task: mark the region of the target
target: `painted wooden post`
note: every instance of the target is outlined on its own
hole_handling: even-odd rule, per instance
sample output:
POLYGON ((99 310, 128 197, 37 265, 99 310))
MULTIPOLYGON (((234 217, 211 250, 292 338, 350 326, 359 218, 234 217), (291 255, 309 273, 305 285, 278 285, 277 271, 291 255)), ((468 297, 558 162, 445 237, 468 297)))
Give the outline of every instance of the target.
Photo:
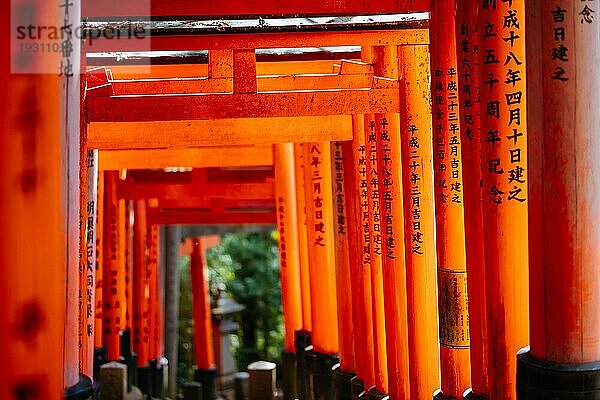
POLYGON ((469 330, 465 239, 463 199, 461 150, 460 145, 461 137, 457 64, 454 16, 454 0, 443 0, 432 3, 431 20, 431 61, 434 144, 434 151, 437 239, 439 321, 440 331, 441 391, 436 394, 436 398, 460 398, 465 390, 470 387, 469 330))
POLYGON ((297 391, 295 381, 296 370, 295 365, 295 337, 296 331, 302 329, 302 305, 300 259, 298 219, 296 196, 295 165, 294 158, 294 145, 290 143, 274 145, 276 205, 277 209, 277 221, 279 237, 278 243, 279 248, 282 301, 285 334, 283 351, 284 367, 283 373, 284 379, 284 394, 286 399, 293 399, 297 397, 297 391))
MULTIPOLYGON (((382 247, 383 281, 385 318, 387 365, 390 400, 410 398, 407 297, 404 227, 404 204, 402 182, 402 163, 399 113, 389 113, 375 115, 377 149, 378 153, 378 186, 380 202, 382 247)), ((398 58, 396 46, 374 48, 375 67, 374 71, 377 76, 398 80, 398 58)))
POLYGON ((154 359, 158 362, 164 353, 163 335, 164 327, 164 320, 163 305, 161 299, 159 268, 159 248, 160 244, 159 231, 159 227, 154 224, 148 224, 146 236, 148 257, 147 260, 148 282, 149 301, 150 303, 148 321, 149 319, 149 355, 150 359, 154 359))
POLYGON ((402 162, 404 193, 406 264, 407 279, 410 367, 410 398, 414 400, 429 400, 433 392, 440 387, 438 318, 436 272, 434 194, 433 181, 433 165, 431 117, 431 108, 429 102, 429 53, 426 46, 398 46, 398 54, 402 79, 400 86, 400 94, 403 107, 400 119, 402 146, 402 162))
POLYGON ((98 176, 96 212, 97 219, 96 228, 96 245, 95 249, 96 255, 95 278, 95 299, 94 348, 99 349, 103 347, 103 290, 103 250, 103 233, 105 216, 104 213, 104 173, 99 171, 98 176))
POLYGON ((353 382, 353 396, 375 385, 373 329, 370 259, 370 231, 368 220, 367 165, 363 115, 356 115, 352 117, 353 125, 353 141, 343 143, 344 154, 349 154, 344 159, 345 187, 348 199, 347 203, 348 225, 348 234, 350 257, 354 261, 351 266, 351 274, 353 321, 355 335, 354 348, 357 378, 353 382))
POLYGON ((132 253, 133 257, 133 265, 131 278, 133 282, 132 301, 133 308, 131 312, 133 321, 132 332, 133 351, 137 354, 137 363, 138 367, 143 367, 147 366, 150 360, 149 335, 149 301, 148 290, 149 286, 148 275, 147 252, 147 239, 146 200, 136 200, 134 204, 133 241, 132 253))
POLYGON ((103 343, 106 349, 108 360, 115 361, 119 359, 120 353, 120 341, 119 334, 120 330, 126 327, 126 300, 125 293, 126 289, 125 272, 125 200, 118 200, 117 190, 119 177, 116 171, 106 171, 104 175, 104 216, 102 256, 103 286, 102 294, 104 306, 103 313, 103 343))
POLYGON ((481 157, 480 109, 479 92, 479 65, 480 59, 478 13, 481 4, 481 0, 458 1, 456 24, 456 40, 458 60, 458 75, 461 127, 461 147, 462 151, 465 222, 467 273, 467 280, 469 303, 469 314, 471 373, 472 386, 465 395, 470 399, 485 398, 489 397, 487 360, 488 342, 486 303, 486 286, 485 263, 483 248, 482 162, 481 157))
POLYGON ((543 116, 530 115, 527 143, 540 160, 529 163, 528 183, 534 199, 529 208, 540 207, 529 230, 530 252, 530 293, 532 305, 530 316, 532 331, 530 351, 519 354, 517 372, 517 393, 519 399, 571 399, 600 397, 600 317, 597 312, 600 301, 600 277, 597 266, 600 255, 598 244, 600 208, 598 204, 599 178, 595 168, 598 164, 600 113, 600 90, 599 73, 600 36, 599 5, 597 1, 568 1, 560 2, 540 1, 526 4, 531 10, 528 33, 540 32, 541 59, 534 59, 536 71, 541 72, 536 84, 528 86, 528 101, 534 101, 537 109, 543 109, 543 116), (543 104, 536 103, 541 97, 543 104))
POLYGON ((514 0, 509 2, 488 3, 481 6, 479 20, 480 56, 481 141, 482 145, 483 181, 484 242, 489 348, 489 386, 489 398, 516 399, 516 352, 528 344, 529 336, 528 306, 527 235, 527 173, 525 67, 525 0, 514 0))

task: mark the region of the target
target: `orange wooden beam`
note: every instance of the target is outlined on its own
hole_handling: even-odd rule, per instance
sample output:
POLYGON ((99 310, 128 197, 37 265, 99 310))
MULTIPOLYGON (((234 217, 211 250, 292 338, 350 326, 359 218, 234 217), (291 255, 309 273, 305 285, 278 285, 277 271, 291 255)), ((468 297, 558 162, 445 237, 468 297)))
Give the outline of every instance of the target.
POLYGON ((480 51, 482 62, 480 67, 481 141, 483 164, 483 192, 484 240, 489 347, 489 371, 495 371, 488 376, 490 398, 516 399, 516 353, 529 343, 528 292, 527 203, 527 164, 525 27, 525 0, 515 0, 510 4, 500 3, 495 10, 481 8, 480 13, 480 51), (495 27, 492 32, 488 32, 489 26, 495 27))
POLYGON ((162 169, 172 167, 206 168, 211 167, 237 167, 270 166, 274 164, 270 145, 258 146, 220 147, 210 147, 177 149, 173 148, 165 149, 108 150, 99 152, 99 169, 104 170, 141 169, 162 169))
POLYGON ((284 352, 295 353, 295 332, 302 327, 302 308, 299 247, 298 232, 298 219, 297 214, 294 151, 293 144, 284 144, 274 145, 276 192, 278 238, 280 261, 280 271, 282 291, 282 302, 285 331, 284 342, 284 352))
POLYGON ((427 11, 429 7, 429 0, 407 1, 399 1, 386 0, 375 3, 363 0, 325 1, 295 1, 282 3, 275 0, 219 3, 208 1, 201 1, 179 0, 175 1, 159 0, 153 0, 141 3, 134 0, 124 0, 118 3, 100 3, 89 0, 85 0, 82 4, 82 15, 86 17, 132 16, 206 16, 257 15, 279 15, 292 14, 338 15, 372 13, 382 13, 427 11))
MULTIPOLYGON (((350 115, 329 115, 324 116, 282 117, 264 119, 258 118, 242 118, 211 120, 192 120, 180 115, 181 120, 157 122, 148 121, 136 122, 91 122, 88 131, 90 148, 105 150, 149 149, 183 147, 230 146, 269 145, 273 143, 300 142, 319 140, 350 140, 352 136, 350 115)), ((278 105, 271 104, 271 108, 278 105)))
POLYGON ((454 0, 443 0, 432 3, 431 26, 433 40, 430 46, 431 56, 431 88, 433 103, 434 152, 437 238, 439 323, 440 329, 441 392, 436 393, 437 399, 452 398, 461 398, 465 390, 470 387, 470 345, 467 290, 467 281, 462 173, 459 101, 454 11, 454 0))
POLYGON ((472 393, 489 399, 488 374, 488 329, 486 305, 487 298, 485 289, 487 280, 485 270, 483 221, 482 162, 481 149, 479 77, 480 50, 478 34, 479 25, 478 14, 481 3, 477 0, 466 0, 458 3, 456 18, 456 40, 458 60, 458 77, 461 123, 461 142, 463 169, 463 189, 466 244, 467 280, 469 303, 469 324, 471 341, 470 345, 472 393))
POLYGON ((433 171, 433 160, 429 81, 429 53, 426 46, 399 46, 398 53, 401 73, 404 78, 400 93, 403 108, 400 119, 402 146, 402 162, 404 195, 406 255, 410 364, 410 383, 411 399, 429 399, 431 394, 440 386, 438 321, 436 271, 434 192, 433 171))
POLYGON ((149 220, 152 224, 163 225, 208 225, 231 224, 245 224, 276 225, 276 215, 275 210, 267 211, 245 211, 215 213, 210 210, 182 210, 178 209, 174 210, 156 208, 149 211, 149 220))

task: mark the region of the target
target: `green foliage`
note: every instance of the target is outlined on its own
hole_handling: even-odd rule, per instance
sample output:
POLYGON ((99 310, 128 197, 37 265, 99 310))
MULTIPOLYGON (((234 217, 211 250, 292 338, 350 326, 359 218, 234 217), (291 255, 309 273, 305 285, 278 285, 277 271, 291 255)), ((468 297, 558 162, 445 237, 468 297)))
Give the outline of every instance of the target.
POLYGON ((239 233, 226 235, 222 238, 221 245, 208 251, 209 274, 212 285, 225 284, 231 297, 246 308, 241 314, 241 329, 239 345, 235 352, 238 368, 243 371, 249 363, 261 359, 279 362, 283 341, 283 328, 281 310, 281 291, 277 242, 273 233, 239 233))
MULTIPOLYGON (((245 370, 249 363, 259 360, 266 360, 279 363, 283 346, 283 325, 281 303, 281 289, 279 273, 279 262, 277 242, 275 232, 269 233, 233 233, 224 235, 219 246, 208 250, 207 257, 211 289, 225 283, 229 295, 236 301, 246 307, 239 317, 240 323, 239 337, 232 338, 238 370, 245 370)), ((190 257, 183 257, 180 264, 181 284, 179 334, 179 356, 178 383, 193 380, 193 368, 194 362, 192 300, 190 278, 190 257)))

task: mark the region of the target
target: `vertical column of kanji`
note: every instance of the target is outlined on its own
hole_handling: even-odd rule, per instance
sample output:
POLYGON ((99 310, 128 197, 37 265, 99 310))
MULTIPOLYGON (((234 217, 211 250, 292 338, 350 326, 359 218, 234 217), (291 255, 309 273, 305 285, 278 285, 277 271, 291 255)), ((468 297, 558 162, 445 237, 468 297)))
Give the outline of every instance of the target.
POLYGON ((297 355, 297 372, 296 376, 298 395, 300 399, 308 398, 309 392, 309 384, 304 350, 311 342, 312 321, 311 310, 309 252, 307 230, 307 219, 305 173, 304 143, 295 143, 294 148, 296 192, 298 224, 298 234, 300 277, 302 309, 302 329, 297 331, 295 337, 295 348, 297 355))
POLYGON ((95 307, 94 312, 95 316, 94 331, 94 348, 99 349, 103 347, 103 328, 103 294, 102 290, 103 284, 103 254, 102 250, 103 244, 103 236, 105 215, 104 214, 104 175, 103 171, 98 171, 98 175, 96 213, 97 220, 96 225, 96 239, 95 252, 96 256, 95 271, 95 296, 95 307))
MULTIPOLYGON (((403 195, 402 184, 402 163, 399 114, 395 113, 375 114, 377 148, 378 152, 379 190, 381 218, 383 281, 385 317, 387 364, 389 379, 389 393, 391 399, 405 399, 410 397, 408 336, 407 301, 406 272, 405 256, 403 195)), ((398 80, 398 60, 396 47, 375 47, 375 75, 398 80)))
POLYGON ((461 123, 461 142, 463 169, 463 182, 464 196, 467 273, 467 280, 469 303, 469 314, 471 369, 472 387, 465 396, 472 399, 488 396, 487 361, 487 331, 485 263, 483 249, 483 220, 480 117, 479 84, 479 58, 478 11, 480 7, 480 0, 466 0, 458 2, 456 28, 459 92, 461 123))
POLYGON ((525 0, 487 1, 482 2, 480 13, 480 44, 481 48, 480 77, 482 152, 483 163, 484 227, 484 248, 486 267, 486 285, 489 345, 489 370, 494 372, 489 376, 489 394, 491 398, 506 399, 516 399, 515 383, 516 379, 516 352, 528 344, 529 332, 528 309, 527 235, 526 130, 525 61, 525 41, 524 34, 525 0))
POLYGON ((205 250, 201 245, 201 238, 192 238, 192 250, 190 268, 191 276, 192 302, 192 308, 194 323, 194 341, 196 368, 195 373, 195 380, 202 384, 203 398, 214 399, 216 388, 216 376, 217 372, 216 368, 213 341, 212 324, 209 293, 208 271, 205 256, 205 250))
POLYGON ((146 252, 147 237, 146 204, 145 200, 137 200, 134 202, 133 241, 133 245, 131 250, 133 258, 132 273, 130 277, 132 281, 132 308, 131 312, 133 323, 131 335, 132 335, 133 349, 137 355, 137 363, 138 367, 146 367, 150 359, 149 354, 148 295, 147 250, 146 252))
MULTIPOLYGON (((64 119, 67 111, 77 113, 79 105, 76 101, 73 108, 67 108, 64 83, 67 81, 56 73, 40 74, 11 74, 11 56, 23 63, 43 63, 48 70, 57 71, 59 54, 41 60, 38 53, 33 57, 19 57, 16 42, 10 52, 11 2, 3 2, 0 20, 6 29, 2 39, 4 54, 0 63, 0 80, 5 94, 0 101, 0 236, 0 262, 2 318, 0 318, 0 341, 4 344, 3 361, 0 365, 0 398, 10 400, 33 398, 61 399, 63 386, 63 349, 65 318, 65 245, 66 217, 65 212, 67 201, 65 190, 66 173, 64 161, 67 156, 64 119)), ((48 18, 53 22, 61 21, 59 3, 42 1, 12 1, 13 10, 20 18, 13 17, 14 26, 32 24, 31 15, 41 23, 48 18)))
POLYGON ((313 382, 312 389, 316 399, 329 398, 331 391, 331 368, 337 361, 337 354, 339 350, 336 295, 334 227, 330 145, 328 141, 319 143, 307 143, 304 148, 305 166, 305 178, 308 240, 310 259, 314 261, 310 266, 310 274, 312 306, 312 341, 314 352, 309 355, 309 367, 313 382))
POLYGON ((541 149, 541 163, 529 163, 529 186, 536 188, 536 203, 541 206, 542 224, 529 231, 529 241, 537 245, 531 249, 542 253, 531 257, 531 282, 541 282, 541 286, 532 286, 531 298, 537 308, 530 313, 532 329, 536 334, 531 336, 531 350, 520 354, 518 359, 517 392, 520 399, 554 398, 559 399, 600 398, 600 317, 597 312, 600 301, 600 275, 598 270, 600 229, 597 223, 600 217, 599 193, 600 181, 598 172, 600 141, 598 134, 600 126, 600 2, 596 0, 578 1, 544 0, 536 10, 541 13, 538 25, 530 27, 528 32, 535 29, 542 31, 541 76, 542 89, 528 93, 528 99, 543 97, 543 130, 538 129, 538 121, 533 121, 534 130, 529 131, 528 144, 533 142, 536 150, 541 149), (542 180, 534 183, 533 178, 542 180))
POLYGON ((286 399, 293 399, 297 397, 296 383, 295 333, 302 328, 302 308, 298 229, 298 218, 297 213, 294 150, 294 145, 290 143, 274 144, 275 176, 275 182, 277 209, 277 220, 279 236, 278 244, 279 248, 282 301, 285 334, 284 339, 283 359, 284 393, 286 399))
POLYGON ((119 331, 126 326, 126 300, 125 293, 126 289, 125 272, 125 200, 118 200, 118 171, 106 171, 104 175, 104 205, 105 209, 104 216, 102 256, 103 266, 103 287, 102 291, 103 303, 103 343, 106 349, 108 361, 118 360, 120 355, 120 344, 119 331))
POLYGON ((93 376, 95 318, 94 311, 95 304, 96 254, 96 214, 97 210, 98 154, 98 150, 86 150, 87 157, 85 161, 86 171, 86 188, 81 188, 87 192, 85 208, 83 209, 84 217, 85 234, 84 241, 85 245, 82 266, 84 268, 80 282, 80 329, 82 333, 82 345, 80 355, 81 373, 89 377, 93 376))
POLYGON ((438 320, 436 272, 434 190, 433 182, 431 111, 429 100, 429 54, 426 46, 398 46, 398 53, 402 79, 400 83, 400 93, 402 105, 400 122, 402 145, 402 162, 404 193, 405 230, 408 309, 411 399, 430 399, 433 392, 440 385, 438 320))
POLYGON ((367 388, 374 397, 388 393, 387 355, 386 344, 385 309, 384 304, 382 246, 381 219, 381 205, 379 193, 379 179, 376 123, 374 114, 366 114, 364 118, 367 168, 368 220, 370 232, 370 258, 373 328, 375 385, 371 388, 367 388))
POLYGON ((441 376, 441 391, 436 394, 436 398, 460 398, 465 390, 470 387, 469 322, 468 313, 466 259, 461 158, 460 137, 460 119, 458 95, 458 80, 454 12, 455 0, 441 0, 433 3, 431 14, 431 58, 434 142, 434 179, 437 231, 438 288, 441 376))
POLYGON ((340 364, 334 373, 334 399, 349 399, 351 395, 351 380, 354 375, 355 365, 354 343, 355 339, 352 302, 351 265, 347 211, 347 203, 345 186, 344 157, 348 156, 343 150, 341 141, 331 142, 332 188, 334 199, 335 258, 337 301, 339 350, 340 364))
POLYGON ((370 232, 368 216, 369 214, 366 147, 364 131, 364 115, 353 115, 352 119, 353 135, 352 141, 343 144, 344 160, 345 185, 347 196, 348 233, 350 257, 353 262, 351 266, 351 284, 354 295, 352 297, 353 321, 355 336, 354 348, 357 378, 352 381, 352 394, 354 398, 363 391, 375 385, 372 304, 371 288, 370 253, 370 232))

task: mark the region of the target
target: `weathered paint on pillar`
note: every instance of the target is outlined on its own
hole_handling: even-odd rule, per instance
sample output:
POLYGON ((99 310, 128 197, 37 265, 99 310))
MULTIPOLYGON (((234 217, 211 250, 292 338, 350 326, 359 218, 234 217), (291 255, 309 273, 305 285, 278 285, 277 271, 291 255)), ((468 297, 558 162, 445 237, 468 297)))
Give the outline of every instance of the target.
POLYGON ((341 142, 331 142, 332 189, 334 202, 334 214, 335 267, 336 277, 337 305, 338 324, 339 358, 340 368, 346 372, 355 372, 354 337, 354 330, 353 319, 351 274, 349 244, 347 221, 346 194, 344 183, 345 179, 344 168, 344 153, 341 142))
MULTIPOLYGON (((68 184, 66 180, 67 139, 72 139, 65 123, 65 114, 78 111, 78 90, 66 101, 66 80, 56 74, 34 75, 11 75, 8 27, 2 41, 4 56, 0 62, 0 78, 5 94, 0 101, 0 190, 0 274, 3 286, 0 295, 2 314, 0 321, 0 339, 4 344, 0 375, 2 379, 0 399, 17 400, 25 396, 55 400, 62 399, 63 379, 63 352, 65 317, 66 213, 68 184)), ((39 15, 38 22, 43 23, 47 18, 60 20, 57 4, 40 1, 30 1, 22 5, 27 15, 39 15)), ((10 26, 10 2, 3 2, 0 20, 5 28, 10 26)), ((60 64, 58 53, 48 61, 47 68, 54 68, 60 64)), ((26 25, 35 21, 25 18, 26 25)))
POLYGON ((311 307, 310 284, 309 259, 307 236, 307 225, 306 202, 304 175, 304 159, 303 144, 297 142, 294 147, 296 194, 297 213, 298 225, 298 236, 300 275, 302 310, 302 329, 309 332, 312 330, 311 307))
POLYGON ((344 143, 343 153, 349 155, 344 158, 345 187, 347 195, 348 235, 351 263, 351 273, 353 320, 355 336, 354 349, 357 375, 367 389, 375 384, 373 330, 370 259, 370 231, 368 221, 368 204, 366 158, 366 150, 364 130, 364 115, 356 115, 352 117, 353 131, 353 141, 344 143))
POLYGON ((531 352, 535 357, 563 364, 582 364, 600 361, 600 317, 597 312, 600 301, 600 276, 598 270, 600 228, 597 223, 600 218, 599 194, 600 182, 598 172, 600 141, 598 135, 600 124, 600 3, 596 1, 542 1, 542 72, 544 119, 544 130, 535 133, 544 135, 542 142, 543 154, 541 170, 535 172, 542 184, 541 198, 544 225, 542 231, 530 231, 530 238, 542 237, 543 257, 537 256, 543 265, 531 270, 533 280, 544 282, 544 293, 539 293, 545 300, 540 313, 531 315, 531 324, 544 333, 544 337, 532 337, 531 352))
POLYGON ((103 347, 103 329, 103 294, 102 290, 103 284, 103 251, 102 253, 104 221, 105 217, 104 212, 104 173, 98 172, 98 179, 97 192, 96 215, 97 219, 96 224, 96 241, 95 252, 96 256, 95 271, 95 307, 94 312, 95 316, 94 331, 94 345, 95 349, 103 347))
POLYGON ((106 349, 108 360, 117 361, 120 355, 120 346, 119 331, 126 326, 126 303, 125 292, 126 288, 125 273, 125 200, 118 200, 117 194, 118 178, 118 172, 108 170, 104 175, 104 218, 102 255, 103 265, 103 288, 102 292, 103 302, 103 343, 106 349))
POLYGON ((80 263, 80 328, 81 342, 80 355, 81 373, 89 377, 93 376, 95 317, 94 313, 95 301, 96 257, 96 229, 98 166, 98 150, 88 150, 84 165, 86 172, 86 194, 85 207, 82 211, 84 217, 83 222, 84 229, 82 261, 80 263))
POLYGON ((458 2, 456 22, 456 40, 458 60, 458 77, 461 125, 461 147, 462 151, 465 222, 467 273, 467 280, 469 303, 469 319, 472 392, 477 395, 489 396, 488 383, 487 356, 488 349, 487 331, 485 259, 483 249, 483 210, 481 142, 480 123, 479 80, 479 62, 480 62, 478 13, 482 0, 466 0, 458 2))
POLYGON ((494 371, 489 376, 489 396, 494 399, 516 399, 516 352, 529 343, 528 303, 527 180, 525 46, 525 0, 513 0, 509 2, 483 3, 480 10, 480 86, 483 181, 484 245, 486 269, 486 287, 489 347, 489 371, 494 371))
POLYGON ((212 325, 209 294, 208 279, 208 272, 205 257, 205 249, 202 247, 200 238, 193 238, 192 243, 193 246, 190 265, 193 306, 194 328, 194 335, 195 359, 197 368, 201 370, 207 370, 215 367, 215 360, 213 342, 212 325))
POLYGON ((397 48, 402 79, 400 86, 400 95, 403 106, 400 119, 402 146, 402 162, 404 193, 405 232, 408 309, 411 400, 429 400, 432 393, 440 386, 438 320, 436 270, 435 231, 431 115, 429 80, 429 54, 426 46, 402 46, 397 48))
POLYGON ((308 143, 304 145, 306 202, 307 218, 307 232, 310 260, 310 278, 312 325, 312 342, 315 352, 326 354, 337 354, 339 350, 336 299, 334 231, 333 220, 333 203, 331 181, 330 148, 329 141, 319 143, 308 143))
POLYGON ((441 0, 433 3, 431 14, 431 57, 434 151, 434 176, 437 234, 438 287, 441 381, 441 396, 459 399, 470 384, 469 327, 466 262, 461 153, 460 143, 461 139, 457 61, 454 16, 454 0, 441 0))
MULTIPOLYGON (((389 393, 391 400, 410 398, 408 331, 407 296, 405 252, 403 195, 402 180, 402 163, 399 113, 389 113, 375 115, 379 178, 378 182, 381 216, 382 253, 386 340, 387 365, 389 380, 389 393)), ((396 46, 376 47, 374 51, 375 66, 374 71, 377 76, 398 80, 398 61, 396 46)))
POLYGON ((133 241, 133 245, 131 249, 133 258, 132 274, 131 278, 133 282, 132 294, 131 298, 133 307, 131 312, 133 321, 132 334, 133 351, 137 354, 137 362, 138 366, 142 367, 147 365, 150 359, 150 355, 149 314, 150 308, 148 267, 147 250, 147 237, 146 200, 137 200, 134 202, 133 241))
POLYGON ((276 205, 277 211, 277 222, 279 237, 278 241, 279 249, 283 316, 285 332, 284 341, 284 352, 295 353, 295 332, 302 327, 302 308, 298 228, 298 222, 296 198, 295 166, 294 157, 294 145, 290 143, 274 145, 276 205))
MULTIPOLYGON (((125 223, 124 249, 125 277, 126 287, 125 291, 126 303, 126 323, 125 328, 132 330, 134 325, 133 318, 134 320, 134 270, 134 248, 135 244, 134 233, 135 209, 135 200, 125 200, 125 223)), ((126 176, 127 171, 122 171, 121 177, 126 176)))
POLYGON ((364 118, 365 129, 367 183, 367 200, 369 209, 367 218, 370 230, 370 263, 373 325, 375 386, 380 393, 388 393, 388 386, 386 336, 383 278, 383 264, 382 257, 383 247, 381 215, 381 199, 379 195, 379 174, 378 165, 376 120, 374 114, 366 114, 364 118))

